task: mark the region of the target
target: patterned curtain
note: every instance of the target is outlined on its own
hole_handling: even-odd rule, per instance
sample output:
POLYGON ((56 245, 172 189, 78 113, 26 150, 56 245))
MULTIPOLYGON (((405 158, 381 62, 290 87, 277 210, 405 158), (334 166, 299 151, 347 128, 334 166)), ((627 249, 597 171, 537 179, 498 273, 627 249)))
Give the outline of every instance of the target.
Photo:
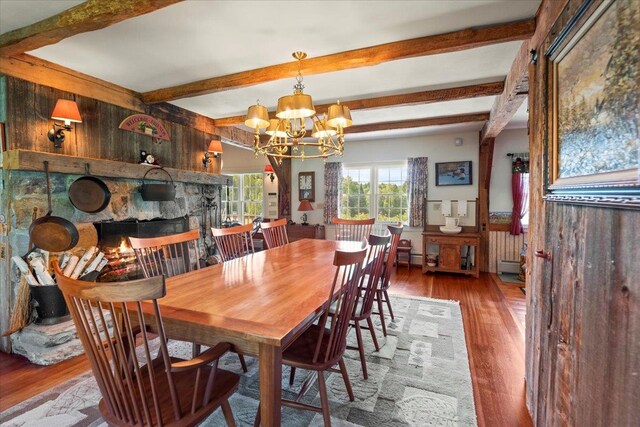
POLYGON ((339 210, 340 192, 342 181, 342 163, 338 162, 325 163, 324 177, 325 195, 324 220, 325 224, 331 224, 331 218, 339 216, 339 210))
POLYGON ((427 157, 420 157, 418 158, 408 158, 408 169, 409 191, 408 204, 409 202, 409 227, 419 227, 423 226, 423 215, 427 198, 428 188, 428 174, 427 157))
POLYGON ((524 234, 524 229, 521 220, 528 211, 528 189, 529 167, 529 153, 516 153, 512 155, 512 188, 513 204, 510 234, 515 235, 524 234))

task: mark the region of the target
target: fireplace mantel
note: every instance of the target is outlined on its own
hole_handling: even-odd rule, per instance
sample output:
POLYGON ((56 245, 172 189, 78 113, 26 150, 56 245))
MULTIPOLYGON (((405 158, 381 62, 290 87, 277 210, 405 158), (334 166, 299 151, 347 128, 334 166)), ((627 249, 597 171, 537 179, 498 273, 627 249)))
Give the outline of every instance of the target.
MULTIPOLYGON (((142 179, 143 175, 149 170, 150 166, 110 160, 79 157, 50 153, 17 149, 3 152, 3 170, 43 171, 43 161, 49 161, 49 172, 54 173, 85 175, 85 165, 89 163, 91 175, 99 177, 133 179, 142 179)), ((174 181, 201 184, 226 184, 229 177, 224 175, 171 168, 164 168, 172 177, 174 181)), ((167 176, 161 173, 153 173, 148 176, 148 180, 165 180, 167 176)))

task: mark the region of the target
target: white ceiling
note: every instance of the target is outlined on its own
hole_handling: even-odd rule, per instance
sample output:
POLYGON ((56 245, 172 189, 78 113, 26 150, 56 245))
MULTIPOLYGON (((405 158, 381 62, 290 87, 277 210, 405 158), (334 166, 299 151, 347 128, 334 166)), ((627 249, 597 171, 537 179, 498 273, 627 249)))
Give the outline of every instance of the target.
MULTIPOLYGON (((533 17, 541 0, 473 1, 454 0, 440 1, 211 1, 187 1, 89 33, 80 34, 31 52, 35 56, 140 92, 291 61, 291 51, 303 50, 313 57, 395 41, 533 17)), ((510 42, 460 52, 388 62, 377 66, 316 75, 305 76, 306 93, 311 94, 316 104, 345 100, 494 81, 504 80, 521 42, 510 42)), ((213 118, 240 115, 259 98, 264 105, 274 109, 278 97, 290 93, 295 79, 286 79, 249 87, 174 101, 176 105, 213 118)), ((367 111, 353 111, 354 124, 390 121, 488 111, 493 103, 494 96, 419 106, 387 108, 367 111)), ((5 32, 29 24, 79 3, 72 1, 0 1, 0 31, 5 32)), ((382 132, 388 136, 431 134, 435 129, 424 128, 382 132)), ((468 124, 442 127, 457 130, 469 129, 468 124)), ((377 137, 380 133, 348 136, 354 138, 377 137)))

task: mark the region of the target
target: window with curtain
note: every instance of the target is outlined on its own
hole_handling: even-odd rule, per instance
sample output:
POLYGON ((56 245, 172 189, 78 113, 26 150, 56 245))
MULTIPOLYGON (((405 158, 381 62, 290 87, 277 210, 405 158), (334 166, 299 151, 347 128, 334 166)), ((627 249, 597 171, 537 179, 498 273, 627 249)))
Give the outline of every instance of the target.
POLYGON ((529 208, 528 204, 529 194, 529 153, 514 153, 512 156, 512 190, 513 206, 512 213, 510 234, 515 235, 522 234, 529 223, 529 208))
POLYGON ((254 219, 262 216, 263 204, 263 173, 256 173, 254 174, 244 174, 232 175, 232 180, 227 193, 227 189, 223 188, 222 193, 222 215, 223 219, 229 217, 231 221, 238 222, 242 224, 252 223, 254 219))
POLYGON ((340 217, 346 219, 364 219, 374 217, 377 222, 404 223, 408 222, 408 190, 407 169, 406 163, 378 164, 364 166, 360 165, 344 165, 341 189, 340 217))

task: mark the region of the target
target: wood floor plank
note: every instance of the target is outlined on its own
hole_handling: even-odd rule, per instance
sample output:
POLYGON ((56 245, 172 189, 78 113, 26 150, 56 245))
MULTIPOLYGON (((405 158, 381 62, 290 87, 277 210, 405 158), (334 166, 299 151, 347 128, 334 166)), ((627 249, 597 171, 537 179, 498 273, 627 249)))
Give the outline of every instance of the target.
MULTIPOLYGON (((398 269, 392 277, 391 293, 400 296, 421 296, 460 301, 468 350, 477 416, 479 426, 531 426, 532 422, 525 405, 524 385, 524 324, 525 296, 520 290, 500 282, 499 278, 483 273, 478 279, 452 274, 434 274, 422 275, 419 268, 413 267, 410 272, 405 268, 398 269)), ((88 361, 83 355, 50 367, 42 367, 30 364, 24 357, 0 353, 0 411, 10 407, 59 384, 89 369, 88 361)))

